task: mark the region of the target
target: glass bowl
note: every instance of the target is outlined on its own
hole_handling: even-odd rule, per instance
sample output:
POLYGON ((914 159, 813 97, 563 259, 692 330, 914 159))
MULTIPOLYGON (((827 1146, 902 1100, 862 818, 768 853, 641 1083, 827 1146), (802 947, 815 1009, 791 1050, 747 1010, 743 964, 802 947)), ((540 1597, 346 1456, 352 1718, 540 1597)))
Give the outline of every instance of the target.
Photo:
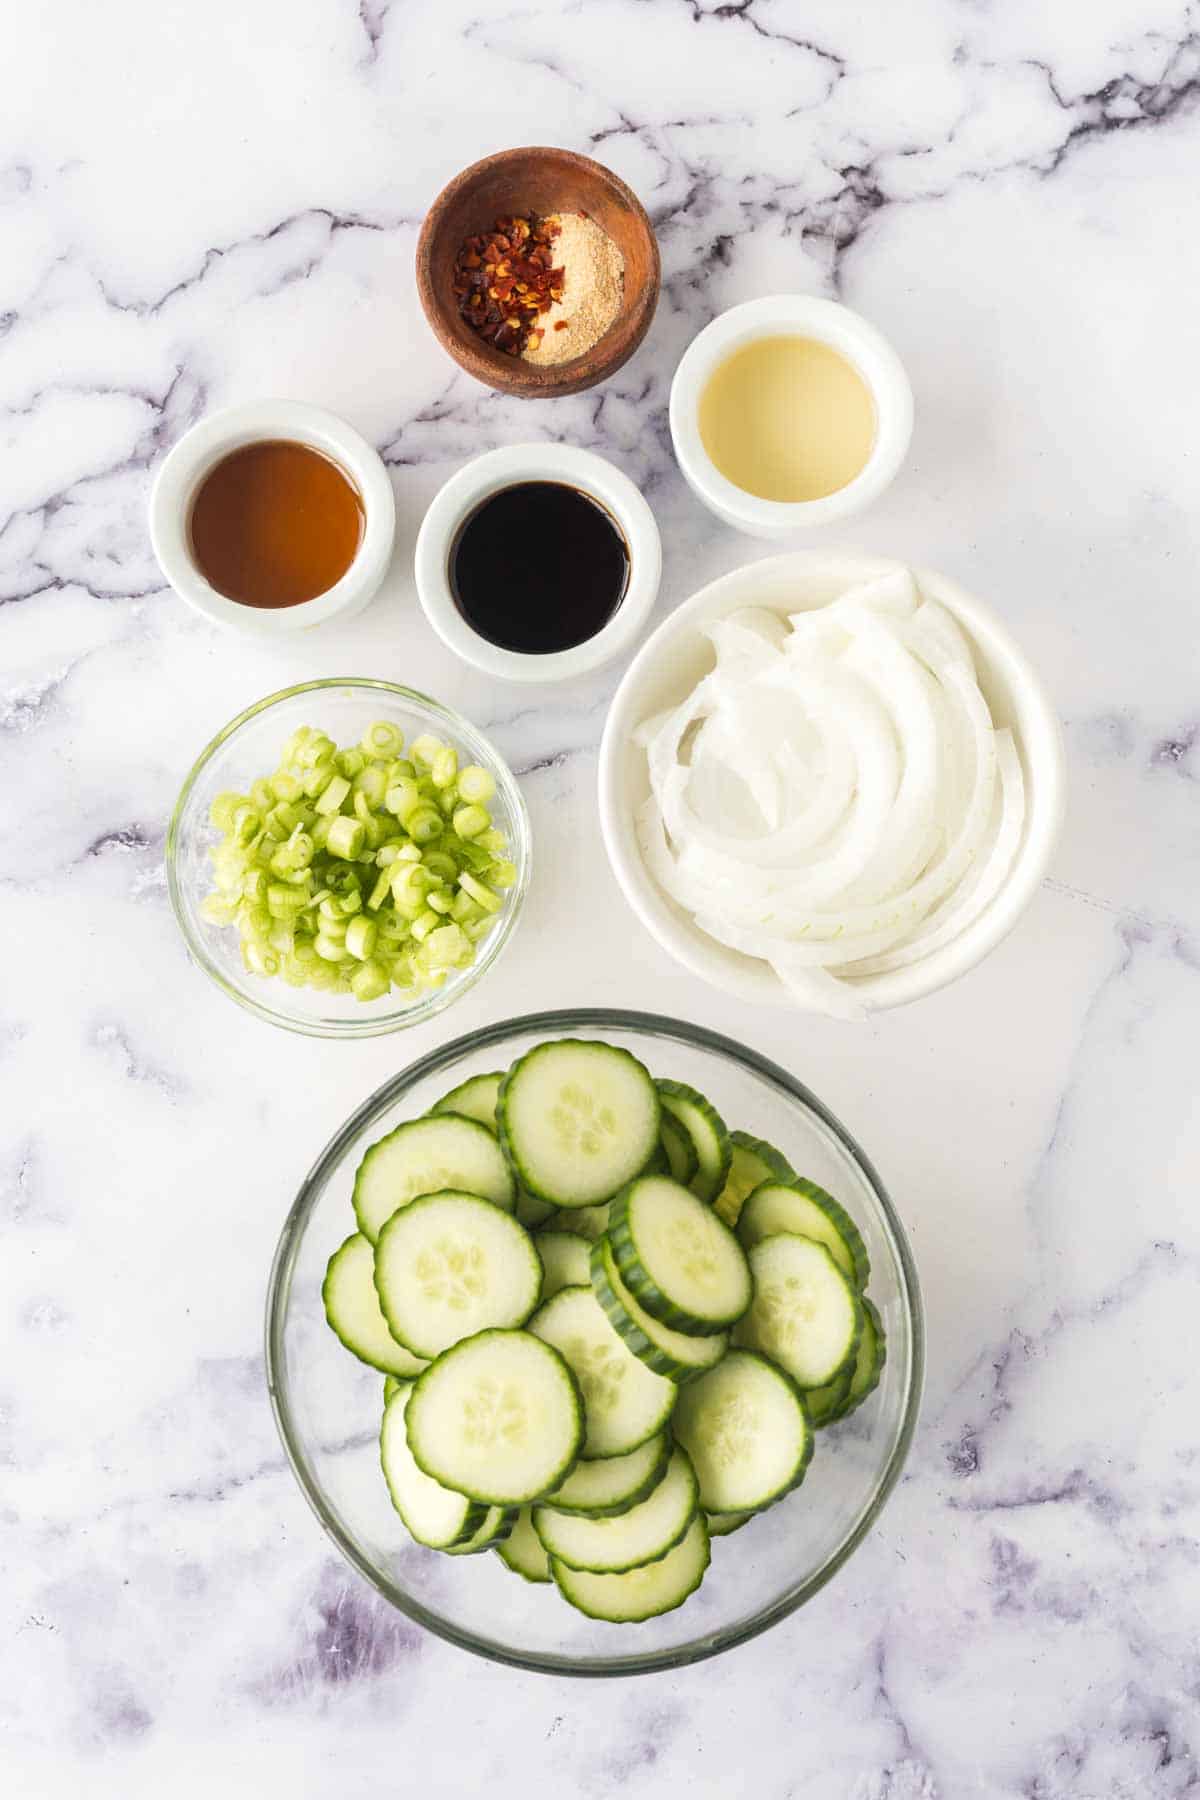
POLYGON ((464 718, 434 700, 399 685, 368 678, 331 678, 297 685, 263 699, 240 714, 205 747, 184 782, 167 834, 166 867, 171 904, 192 958, 234 1000, 267 1022, 315 1037, 364 1038, 419 1024, 443 1010, 482 977, 512 936, 529 883, 530 835, 527 811, 514 778, 492 745, 464 718), (208 849, 220 836, 208 818, 213 797, 224 790, 243 790, 277 766, 282 745, 296 728, 307 723, 325 731, 340 746, 357 744, 365 727, 378 719, 393 722, 404 730, 406 743, 425 731, 451 742, 463 763, 480 764, 493 774, 497 790, 489 806, 495 826, 505 833, 517 875, 493 930, 482 940, 472 966, 451 972, 442 987, 407 999, 395 991, 373 1002, 361 1002, 351 995, 290 986, 280 979, 255 976, 243 968, 237 928, 215 925, 202 917, 201 904, 212 885, 208 849))
POLYGON ((877 1174, 851 1137, 813 1094, 778 1066, 731 1040, 684 1022, 637 1013, 588 1008, 531 1015, 484 1027, 422 1058, 377 1090, 330 1141, 303 1184, 282 1232, 269 1283, 266 1354, 270 1394, 284 1446, 305 1495, 340 1552, 401 1612, 446 1639, 492 1660, 555 1674, 623 1676, 684 1665, 719 1653, 779 1623, 820 1590, 862 1541, 898 1478, 915 1428, 923 1371, 922 1311, 916 1273, 902 1226, 877 1174), (321 1287, 328 1258, 355 1226, 350 1198, 356 1167, 368 1145, 473 1074, 503 1068, 537 1041, 565 1034, 629 1048, 656 1074, 684 1080, 708 1096, 729 1124, 771 1141, 803 1173, 823 1185, 846 1206, 866 1240, 872 1267, 870 1291, 884 1322, 889 1349, 879 1388, 851 1418, 821 1433, 803 1486, 734 1534, 713 1540, 711 1567, 700 1589, 678 1610, 642 1624, 618 1625, 591 1620, 568 1606, 553 1587, 526 1584, 492 1554, 454 1559, 410 1541, 392 1507, 379 1465, 378 1436, 384 1378, 352 1358, 323 1318, 321 1287))

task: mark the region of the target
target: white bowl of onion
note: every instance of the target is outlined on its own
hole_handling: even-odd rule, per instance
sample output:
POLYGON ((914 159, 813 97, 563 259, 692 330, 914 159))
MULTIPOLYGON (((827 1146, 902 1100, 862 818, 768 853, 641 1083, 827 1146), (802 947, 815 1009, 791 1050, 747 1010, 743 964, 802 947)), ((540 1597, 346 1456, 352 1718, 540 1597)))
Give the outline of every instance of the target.
POLYGON ((812 550, 760 560, 714 581, 678 608, 645 643, 620 685, 606 723, 598 772, 600 817, 610 864, 630 905, 663 948, 692 973, 744 999, 855 1019, 923 997, 972 969, 1009 933, 1043 879, 1061 827, 1066 793, 1059 719, 1027 659, 991 612, 945 576, 865 554, 812 550))

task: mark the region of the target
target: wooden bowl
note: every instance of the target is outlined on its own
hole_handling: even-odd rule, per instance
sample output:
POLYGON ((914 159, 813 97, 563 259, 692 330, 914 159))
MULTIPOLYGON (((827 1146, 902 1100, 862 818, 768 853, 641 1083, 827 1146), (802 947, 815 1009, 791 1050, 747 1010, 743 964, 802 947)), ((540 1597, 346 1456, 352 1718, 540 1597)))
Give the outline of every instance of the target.
POLYGON ((661 283, 657 242, 645 210, 630 189, 606 167, 580 154, 553 147, 524 147, 496 153, 466 168, 441 191, 425 218, 416 249, 416 277, 422 305, 438 341, 465 371, 492 388, 524 398, 557 397, 588 389, 618 370, 639 347, 653 318, 661 283), (491 229, 498 217, 585 211, 612 238, 624 257, 624 291, 621 309, 609 330, 584 354, 555 366, 536 365, 489 346, 461 318, 453 288, 455 258, 465 238, 491 229))

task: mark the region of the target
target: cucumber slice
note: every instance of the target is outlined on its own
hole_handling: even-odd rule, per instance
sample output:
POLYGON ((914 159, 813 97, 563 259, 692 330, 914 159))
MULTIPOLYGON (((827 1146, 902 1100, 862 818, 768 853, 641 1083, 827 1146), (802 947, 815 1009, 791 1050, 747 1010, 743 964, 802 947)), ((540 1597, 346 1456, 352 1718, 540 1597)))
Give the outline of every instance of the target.
POLYGON ((850 1416, 878 1386, 886 1360, 886 1337, 880 1316, 873 1302, 863 1294, 861 1299, 864 1315, 863 1332, 845 1397, 839 1410, 831 1416, 836 1420, 850 1416))
POLYGON ((789 1184, 768 1181, 754 1190, 746 1199, 736 1228, 739 1239, 747 1250, 765 1238, 784 1233, 795 1233, 825 1244, 838 1265, 862 1288, 867 1284, 870 1271, 868 1252, 858 1229, 843 1208, 825 1190, 803 1178, 794 1178, 789 1184))
POLYGON ((560 1484, 578 1457, 584 1430, 583 1402, 571 1368, 554 1348, 525 1331, 489 1329, 459 1343, 439 1356, 414 1384, 408 1403, 407 1436, 414 1460, 427 1475, 480 1503, 513 1507, 542 1497, 560 1484))
POLYGON ((510 1570, 531 1583, 550 1583, 552 1579, 548 1557, 532 1526, 530 1506, 519 1509, 514 1526, 506 1538, 495 1546, 498 1555, 510 1570))
POLYGON ((645 1177, 631 1183, 611 1205, 608 1239, 618 1271, 628 1290, 648 1314, 687 1334, 718 1333, 741 1317, 751 1303, 752 1287, 747 1259, 732 1231, 691 1191, 664 1177, 645 1177))
POLYGON ((534 1243, 543 1266, 542 1302, 547 1301, 563 1288, 570 1286, 587 1285, 589 1278, 591 1244, 584 1235, 568 1230, 548 1230, 536 1234, 534 1243))
MULTIPOLYGON (((500 1086, 503 1079, 503 1072, 493 1072, 470 1078, 441 1098, 430 1110, 431 1114, 455 1113, 475 1120, 497 1136, 498 1130, 496 1113, 500 1086)), ((516 1198, 516 1215, 520 1223, 528 1228, 543 1224, 555 1210, 553 1206, 518 1188, 516 1198)))
POLYGON ((499 1071, 470 1077, 443 1096, 429 1109, 431 1115, 451 1113, 471 1118, 496 1134, 496 1108, 503 1072, 499 1071))
POLYGON ((660 1125, 660 1143, 667 1160, 667 1173, 683 1185, 688 1185, 698 1168, 698 1157, 690 1136, 670 1113, 664 1109, 660 1125))
POLYGON ((730 1169, 732 1149, 729 1133, 720 1115, 704 1096, 686 1084, 661 1078, 655 1084, 664 1113, 673 1118, 690 1139, 696 1159, 696 1167, 687 1184, 697 1197, 709 1203, 713 1202, 723 1189, 730 1169))
POLYGON ((754 1516, 754 1511, 741 1511, 735 1512, 706 1514, 706 1521, 710 1537, 729 1535, 738 1530, 754 1516))
MULTIPOLYGON (((847 1366, 831 1382, 819 1387, 807 1389, 803 1392, 813 1428, 821 1428, 843 1415, 844 1405, 848 1398, 854 1371, 851 1366, 847 1366)), ((861 1352, 864 1339, 860 1339, 859 1348, 861 1352)))
POLYGON ((548 1221, 549 1229, 568 1230, 581 1235, 594 1242, 606 1232, 609 1220, 610 1210, 608 1203, 556 1211, 548 1221))
POLYGON ((710 1561, 709 1537, 703 1514, 697 1513, 683 1539, 664 1557, 648 1565, 617 1574, 599 1574, 569 1569, 567 1565, 551 1558, 551 1572, 564 1598, 574 1607, 591 1618, 614 1623, 635 1623, 664 1614, 680 1606, 700 1585, 710 1561))
POLYGON ((473 1555, 496 1547, 510 1536, 518 1516, 518 1510, 492 1506, 486 1510, 483 1522, 474 1536, 467 1540, 448 1547, 446 1553, 452 1555, 473 1555))
POLYGON ((596 1459, 577 1464, 562 1485, 547 1497, 546 1503, 561 1512, 596 1518, 620 1516, 647 1498, 665 1475, 671 1452, 670 1439, 661 1432, 636 1449, 622 1456, 596 1459))
POLYGON ((385 1407, 401 1384, 400 1380, 395 1376, 389 1375, 385 1378, 384 1387, 384 1403, 385 1407))
POLYGON ((415 1462, 408 1442, 406 1414, 413 1394, 413 1383, 403 1382, 385 1408, 380 1435, 381 1464, 392 1502, 411 1536, 418 1542, 436 1549, 446 1549, 475 1537, 486 1517, 489 1509, 431 1479, 415 1462))
POLYGON ((764 1182, 771 1180, 787 1183, 795 1179, 795 1172, 782 1153, 765 1141, 735 1129, 730 1135, 732 1155, 731 1165, 724 1187, 714 1203, 715 1210, 732 1227, 737 1225, 742 1207, 749 1194, 764 1182))
POLYGON ((661 1559, 685 1535, 698 1509, 698 1484, 685 1452, 674 1449, 666 1474, 647 1498, 619 1517, 586 1518, 560 1511, 547 1504, 535 1506, 532 1515, 534 1527, 550 1558, 576 1570, 618 1573, 661 1559))
POLYGON ((552 1219, 557 1209, 548 1203, 518 1187, 516 1206, 516 1217, 528 1230, 542 1226, 552 1219))
POLYGON ((327 1322, 345 1347, 366 1364, 392 1377, 416 1377, 426 1364, 391 1335, 374 1286, 374 1250, 368 1239, 357 1233, 349 1237, 330 1258, 322 1288, 322 1296, 327 1322))
POLYGON ((854 1281, 838 1266, 826 1245, 799 1235, 783 1233, 759 1241, 748 1253, 754 1281, 754 1302, 735 1330, 735 1343, 759 1351, 784 1370, 803 1389, 823 1387, 854 1361, 863 1327, 863 1310, 854 1281))
POLYGON ((493 1133, 476 1121, 447 1112, 406 1122, 367 1150, 358 1168, 352 1200, 360 1231, 374 1244, 387 1219, 418 1196, 450 1189, 471 1193, 511 1212, 516 1197, 512 1174, 493 1133))
POLYGON ((728 1347, 728 1332, 699 1336, 683 1334, 653 1318, 636 1301, 620 1277, 608 1238, 602 1238, 591 1248, 590 1277, 592 1287, 610 1323, 636 1357, 654 1371, 677 1382, 689 1379, 718 1362, 728 1347))
POLYGON ((459 1341, 489 1327, 520 1327, 539 1304, 543 1270, 530 1235, 511 1215, 472 1194, 450 1191, 420 1196, 392 1216, 381 1230, 374 1254, 375 1284, 387 1328, 415 1355, 431 1360, 459 1341))
POLYGON ((641 1171, 658 1146, 660 1107, 652 1080, 642 1064, 627 1051, 606 1044, 567 1039, 541 1044, 518 1059, 501 1085, 498 1113, 501 1142, 521 1184, 535 1195, 560 1207, 577 1207, 604 1202, 641 1171))
POLYGON ((565 1287, 536 1313, 528 1325, 531 1333, 560 1352, 573 1371, 584 1398, 587 1429, 581 1455, 588 1459, 614 1457, 633 1450, 661 1431, 671 1413, 676 1391, 674 1385, 639 1362, 612 1328, 590 1286, 565 1287))
POLYGON ((673 1426, 677 1440, 687 1450, 698 1478, 701 1506, 710 1514, 762 1509, 801 1482, 812 1454, 813 1436, 803 1399, 790 1379, 762 1356, 744 1349, 732 1349, 717 1367, 680 1389, 673 1426))

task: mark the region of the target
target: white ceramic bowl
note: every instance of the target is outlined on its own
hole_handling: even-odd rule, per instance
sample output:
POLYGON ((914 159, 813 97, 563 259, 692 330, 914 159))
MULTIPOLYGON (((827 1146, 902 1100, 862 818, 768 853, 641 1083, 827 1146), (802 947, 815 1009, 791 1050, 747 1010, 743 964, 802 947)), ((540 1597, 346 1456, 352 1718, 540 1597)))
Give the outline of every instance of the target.
MULTIPOLYGON (((795 1007, 796 1003, 766 963, 724 947, 703 933, 685 912, 662 892, 642 860, 635 827, 636 811, 650 793, 644 752, 634 743, 634 730, 648 717, 682 700, 714 663, 710 645, 700 634, 700 626, 749 605, 786 615, 827 605, 851 586, 904 566, 886 559, 853 552, 801 551, 760 560, 717 579, 679 607, 651 636, 626 672, 608 715, 599 758, 599 810, 604 841, 614 873, 630 905, 661 946, 681 965, 716 987, 751 1001, 795 1007)), ((972 645, 979 681, 997 725, 1012 729, 1026 781, 1027 815, 1021 845, 1006 883, 984 913, 954 940, 910 967, 853 981, 858 997, 873 1011, 899 1006, 934 992, 976 966, 1013 928, 1044 876, 1059 833, 1065 805, 1065 766, 1060 723, 1031 665, 992 612, 949 579, 932 571, 914 570, 921 590, 953 613, 972 645)))
POLYGON ((420 600, 431 625, 445 644, 467 662, 488 673, 516 683, 548 683, 587 674, 630 648, 651 614, 661 576, 661 542, 653 513, 634 483, 606 459, 577 447, 548 442, 507 446, 479 456, 449 479, 433 500, 422 522, 415 551, 415 575, 420 600), (624 536, 629 556, 629 579, 625 594, 608 625, 586 641, 564 651, 538 655, 509 650, 490 642, 473 629, 456 606, 448 567, 454 544, 466 519, 494 492, 530 480, 570 484, 594 499, 610 514, 624 536))
POLYGON ((762 538, 779 538, 809 527, 840 521, 872 503, 892 481, 907 453, 913 425, 913 398, 909 380, 900 359, 885 338, 860 315, 841 304, 811 296, 779 294, 733 307, 700 331, 679 362, 670 392, 670 427, 677 460, 688 484, 709 509, 727 525, 762 538), (715 466, 703 444, 699 427, 700 397, 718 366, 754 340, 782 335, 811 337, 829 345, 854 365, 873 395, 877 431, 871 455, 859 474, 843 488, 818 500, 794 503, 763 500, 730 482, 715 466))
POLYGON ((156 558, 174 591, 196 610, 222 626, 268 634, 293 632, 359 613, 375 595, 387 571, 394 543, 395 507, 391 481, 379 455, 356 430, 333 413, 299 402, 263 399, 212 414, 191 429, 169 453, 155 481, 150 503, 150 534, 156 558), (300 442, 323 452, 342 469, 358 491, 363 506, 364 530, 357 554, 343 577, 328 591, 291 607, 261 608, 241 604, 217 592, 201 574, 193 558, 189 533, 190 509, 199 484, 215 464, 230 453, 249 444, 269 440, 300 442))

